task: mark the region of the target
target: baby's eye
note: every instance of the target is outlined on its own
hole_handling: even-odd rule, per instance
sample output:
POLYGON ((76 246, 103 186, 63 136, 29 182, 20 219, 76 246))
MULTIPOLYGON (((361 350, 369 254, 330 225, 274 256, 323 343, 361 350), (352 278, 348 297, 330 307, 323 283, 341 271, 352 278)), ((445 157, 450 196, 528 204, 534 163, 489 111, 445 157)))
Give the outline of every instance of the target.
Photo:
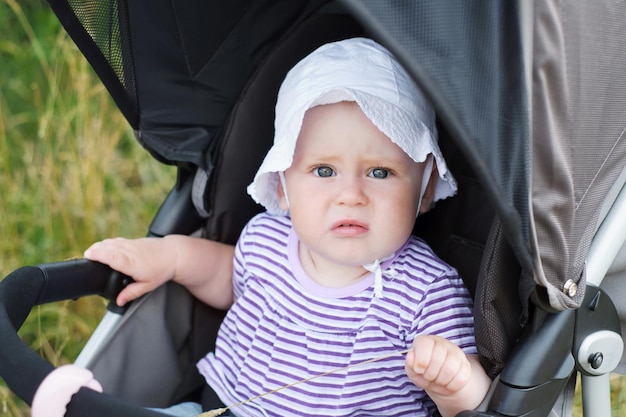
POLYGON ((331 167, 325 166, 319 166, 314 169, 313 172, 316 176, 323 177, 330 177, 334 175, 334 171, 331 167))
POLYGON ((388 177, 389 173, 389 170, 384 168, 374 168, 369 172, 368 176, 375 178, 379 178, 380 179, 388 177))

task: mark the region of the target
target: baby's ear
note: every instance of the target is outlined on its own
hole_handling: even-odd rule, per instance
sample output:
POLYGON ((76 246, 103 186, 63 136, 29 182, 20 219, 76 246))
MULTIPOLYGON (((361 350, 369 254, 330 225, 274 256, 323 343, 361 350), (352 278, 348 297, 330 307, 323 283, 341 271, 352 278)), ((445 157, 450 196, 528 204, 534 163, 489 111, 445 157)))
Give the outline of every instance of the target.
POLYGON ((289 210, 289 204, 286 196, 286 192, 283 188, 283 185, 280 180, 278 181, 277 182, 277 188, 276 190, 280 208, 285 211, 289 210))
POLYGON ((433 167, 431 172, 429 181, 421 201, 420 210, 420 214, 426 213, 431 207, 433 202, 435 191, 439 177, 436 162, 433 157, 433 167))

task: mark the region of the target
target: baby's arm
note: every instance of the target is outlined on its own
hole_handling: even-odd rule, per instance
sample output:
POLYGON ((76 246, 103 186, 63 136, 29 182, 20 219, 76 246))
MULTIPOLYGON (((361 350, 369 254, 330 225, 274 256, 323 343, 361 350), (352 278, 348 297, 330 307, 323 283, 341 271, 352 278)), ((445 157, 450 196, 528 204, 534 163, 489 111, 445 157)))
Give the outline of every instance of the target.
POLYGON ((489 388, 491 381, 480 364, 476 355, 467 355, 455 344, 442 337, 429 335, 423 335, 416 338, 406 358, 406 368, 407 374, 415 384, 423 388, 435 403, 443 417, 453 417, 461 411, 474 409, 481 403, 489 388))
POLYGON ((84 252, 85 258, 101 262, 133 278, 135 282, 127 286, 117 297, 117 305, 123 305, 153 290, 167 281, 172 280, 184 286, 200 300, 214 307, 224 309, 230 307, 233 301, 232 284, 232 269, 234 250, 232 246, 209 240, 179 235, 172 235, 162 238, 144 238, 131 240, 122 238, 108 239, 94 244, 84 252))

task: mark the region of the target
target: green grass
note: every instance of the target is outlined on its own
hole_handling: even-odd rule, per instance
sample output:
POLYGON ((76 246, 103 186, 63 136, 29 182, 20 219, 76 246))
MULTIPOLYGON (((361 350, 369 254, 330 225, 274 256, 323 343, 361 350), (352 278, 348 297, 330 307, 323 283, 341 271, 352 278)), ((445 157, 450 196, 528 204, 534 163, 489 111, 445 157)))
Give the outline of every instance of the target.
MULTIPOLYGON (((174 181, 174 171, 154 161, 136 142, 129 127, 85 61, 68 38, 43 0, 0 0, 0 195, 0 278, 21 266, 61 260, 81 256, 83 250, 95 240, 118 235, 133 237, 144 235, 157 207, 174 181)), ((96 297, 37 307, 19 333, 31 346, 54 365, 72 362, 103 314, 104 301, 96 297)), ((0 382, 0 416, 15 417, 28 416, 30 411, 0 382)), ((614 376, 612 380, 613 417, 626 416, 626 378, 614 376)), ((574 417, 582 416, 580 396, 576 396, 574 417)))

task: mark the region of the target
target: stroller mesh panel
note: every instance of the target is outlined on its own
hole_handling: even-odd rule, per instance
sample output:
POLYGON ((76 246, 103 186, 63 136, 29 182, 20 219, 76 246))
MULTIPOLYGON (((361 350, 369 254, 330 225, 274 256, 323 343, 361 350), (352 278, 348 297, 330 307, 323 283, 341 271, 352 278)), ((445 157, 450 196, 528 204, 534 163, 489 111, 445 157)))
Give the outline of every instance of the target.
POLYGON ((89 0, 71 0, 65 1, 49 0, 50 5, 65 28, 94 68, 122 112, 131 125, 136 129, 138 120, 138 104, 134 60, 131 45, 131 40, 127 6, 126 1, 111 0, 107 1, 89 0))
MULTIPOLYGON (((107 60, 121 82, 126 85, 126 70, 123 57, 125 53, 128 54, 128 49, 124 52, 121 50, 126 46, 121 43, 120 30, 120 20, 125 18, 124 12, 120 15, 119 3, 115 1, 110 1, 107 3, 96 1, 69 1, 70 5, 81 23, 107 60), (101 9, 102 11, 93 13, 93 9, 101 9)), ((132 79, 132 74, 128 77, 132 79)))

